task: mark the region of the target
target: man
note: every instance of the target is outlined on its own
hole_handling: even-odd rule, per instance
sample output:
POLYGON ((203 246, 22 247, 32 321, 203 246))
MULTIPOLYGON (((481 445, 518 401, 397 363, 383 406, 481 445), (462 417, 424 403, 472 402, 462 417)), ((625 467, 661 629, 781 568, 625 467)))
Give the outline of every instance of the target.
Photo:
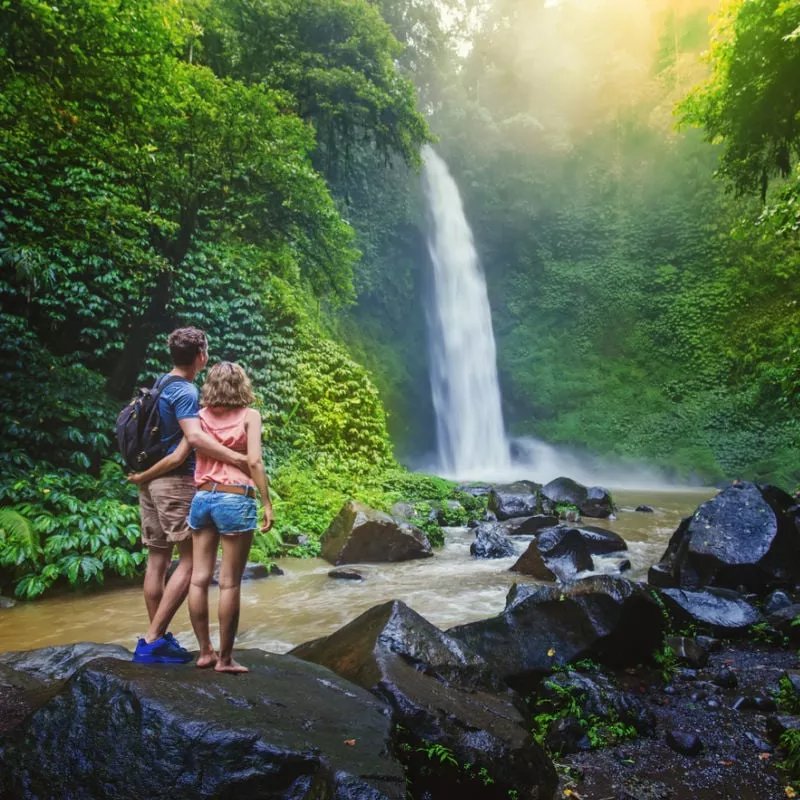
MULTIPOLYGON (((188 593, 192 570, 192 536, 186 520, 195 490, 193 477, 195 460, 193 451, 184 462, 167 474, 144 483, 131 476, 139 485, 142 540, 148 549, 148 559, 144 582, 144 597, 151 625, 144 637, 138 640, 133 660, 142 663, 186 663, 192 657, 166 629, 188 593), (176 547, 179 555, 178 565, 167 583, 166 576, 176 547)), ((229 450, 200 429, 198 391, 192 382, 208 363, 208 344, 205 334, 197 328, 189 327, 173 330, 168 339, 173 368, 169 375, 184 379, 171 382, 163 390, 159 398, 161 440, 165 457, 173 452, 184 436, 192 447, 217 460, 248 470, 246 455, 229 450)))

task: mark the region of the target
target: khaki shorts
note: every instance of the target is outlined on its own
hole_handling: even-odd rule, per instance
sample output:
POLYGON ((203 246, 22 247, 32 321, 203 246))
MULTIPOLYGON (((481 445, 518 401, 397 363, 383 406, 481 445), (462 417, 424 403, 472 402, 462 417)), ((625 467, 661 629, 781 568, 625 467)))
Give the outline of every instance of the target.
POLYGON ((169 547, 173 544, 190 538, 192 534, 187 522, 190 506, 196 490, 192 475, 174 475, 157 478, 139 488, 139 495, 142 537, 142 542, 149 547, 169 547))

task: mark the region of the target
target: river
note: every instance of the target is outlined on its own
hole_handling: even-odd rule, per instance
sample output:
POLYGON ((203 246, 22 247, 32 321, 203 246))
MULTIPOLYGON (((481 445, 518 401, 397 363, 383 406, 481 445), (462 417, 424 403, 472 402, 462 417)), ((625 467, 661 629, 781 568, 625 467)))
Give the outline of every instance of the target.
MULTIPOLYGON (((507 571, 515 559, 489 560, 472 559, 468 551, 474 532, 464 529, 447 529, 445 546, 431 559, 394 564, 358 565, 366 579, 362 582, 334 580, 326 576, 332 566, 321 560, 281 559, 278 563, 285 575, 243 584, 239 647, 258 647, 280 654, 305 641, 331 633, 372 606, 397 598, 441 628, 495 615, 503 609, 506 593, 513 582, 531 580, 507 571)), ((9 611, 0 611, 0 651, 32 648, 83 641, 118 643, 133 649, 136 639, 148 626, 140 585, 81 594, 69 594, 19 605, 9 611)), ((632 570, 625 575, 637 579, 645 578, 648 566, 659 559, 679 521, 716 492, 712 489, 664 491, 616 491, 614 495, 619 508, 616 521, 583 520, 617 532, 628 542, 632 570), (654 514, 633 511, 639 503, 655 507, 654 514)), ((170 628, 187 647, 196 647, 185 605, 178 613, 170 628)), ((613 571, 620 557, 595 558, 598 571, 613 571)), ((216 603, 216 590, 212 589, 212 620, 216 603)), ((216 640, 217 630, 212 625, 212 635, 216 640)))

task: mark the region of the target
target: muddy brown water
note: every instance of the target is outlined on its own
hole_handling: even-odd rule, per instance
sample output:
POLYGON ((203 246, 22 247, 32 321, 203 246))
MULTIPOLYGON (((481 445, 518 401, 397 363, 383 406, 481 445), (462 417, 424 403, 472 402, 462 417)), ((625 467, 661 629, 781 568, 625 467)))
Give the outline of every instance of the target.
MULTIPOLYGON (((285 575, 243 584, 240 630, 237 644, 282 653, 305 641, 331 633, 372 606, 397 598, 441 628, 492 616, 502 611, 509 586, 526 578, 507 571, 515 559, 477 560, 470 557, 469 547, 475 536, 471 530, 447 529, 445 547, 431 559, 394 564, 357 565, 366 579, 362 582, 334 580, 327 575, 332 566, 321 560, 282 559, 278 562, 285 575)), ((123 644, 131 649, 148 624, 140 585, 120 589, 62 596, 17 605, 14 609, 0 612, 0 651, 26 649, 85 641, 123 644)), ((616 520, 603 521, 584 518, 583 522, 611 529, 627 540, 632 569, 627 575, 635 579, 643 579, 650 564, 658 560, 681 518, 693 512, 697 506, 715 494, 714 489, 668 491, 614 491, 619 509, 616 520), (638 504, 652 505, 654 513, 634 512, 638 504)), ((171 629, 190 650, 196 646, 185 604, 175 617, 171 629)), ((614 572, 621 556, 595 558, 597 571, 614 572)), ((212 619, 217 590, 212 589, 212 619)), ((520 540, 520 553, 526 545, 520 540)))

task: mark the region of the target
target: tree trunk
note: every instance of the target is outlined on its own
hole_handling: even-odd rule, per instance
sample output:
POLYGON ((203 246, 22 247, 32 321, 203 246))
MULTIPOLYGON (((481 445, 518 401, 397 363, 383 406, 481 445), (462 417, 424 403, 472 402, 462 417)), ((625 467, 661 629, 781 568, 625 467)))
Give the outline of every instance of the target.
POLYGON ((106 390, 112 397, 122 400, 127 400, 132 396, 136 381, 144 364, 149 343, 160 334, 166 333, 172 326, 172 321, 166 310, 171 294, 172 272, 162 272, 156 283, 146 312, 132 327, 125 344, 106 382, 106 390))

